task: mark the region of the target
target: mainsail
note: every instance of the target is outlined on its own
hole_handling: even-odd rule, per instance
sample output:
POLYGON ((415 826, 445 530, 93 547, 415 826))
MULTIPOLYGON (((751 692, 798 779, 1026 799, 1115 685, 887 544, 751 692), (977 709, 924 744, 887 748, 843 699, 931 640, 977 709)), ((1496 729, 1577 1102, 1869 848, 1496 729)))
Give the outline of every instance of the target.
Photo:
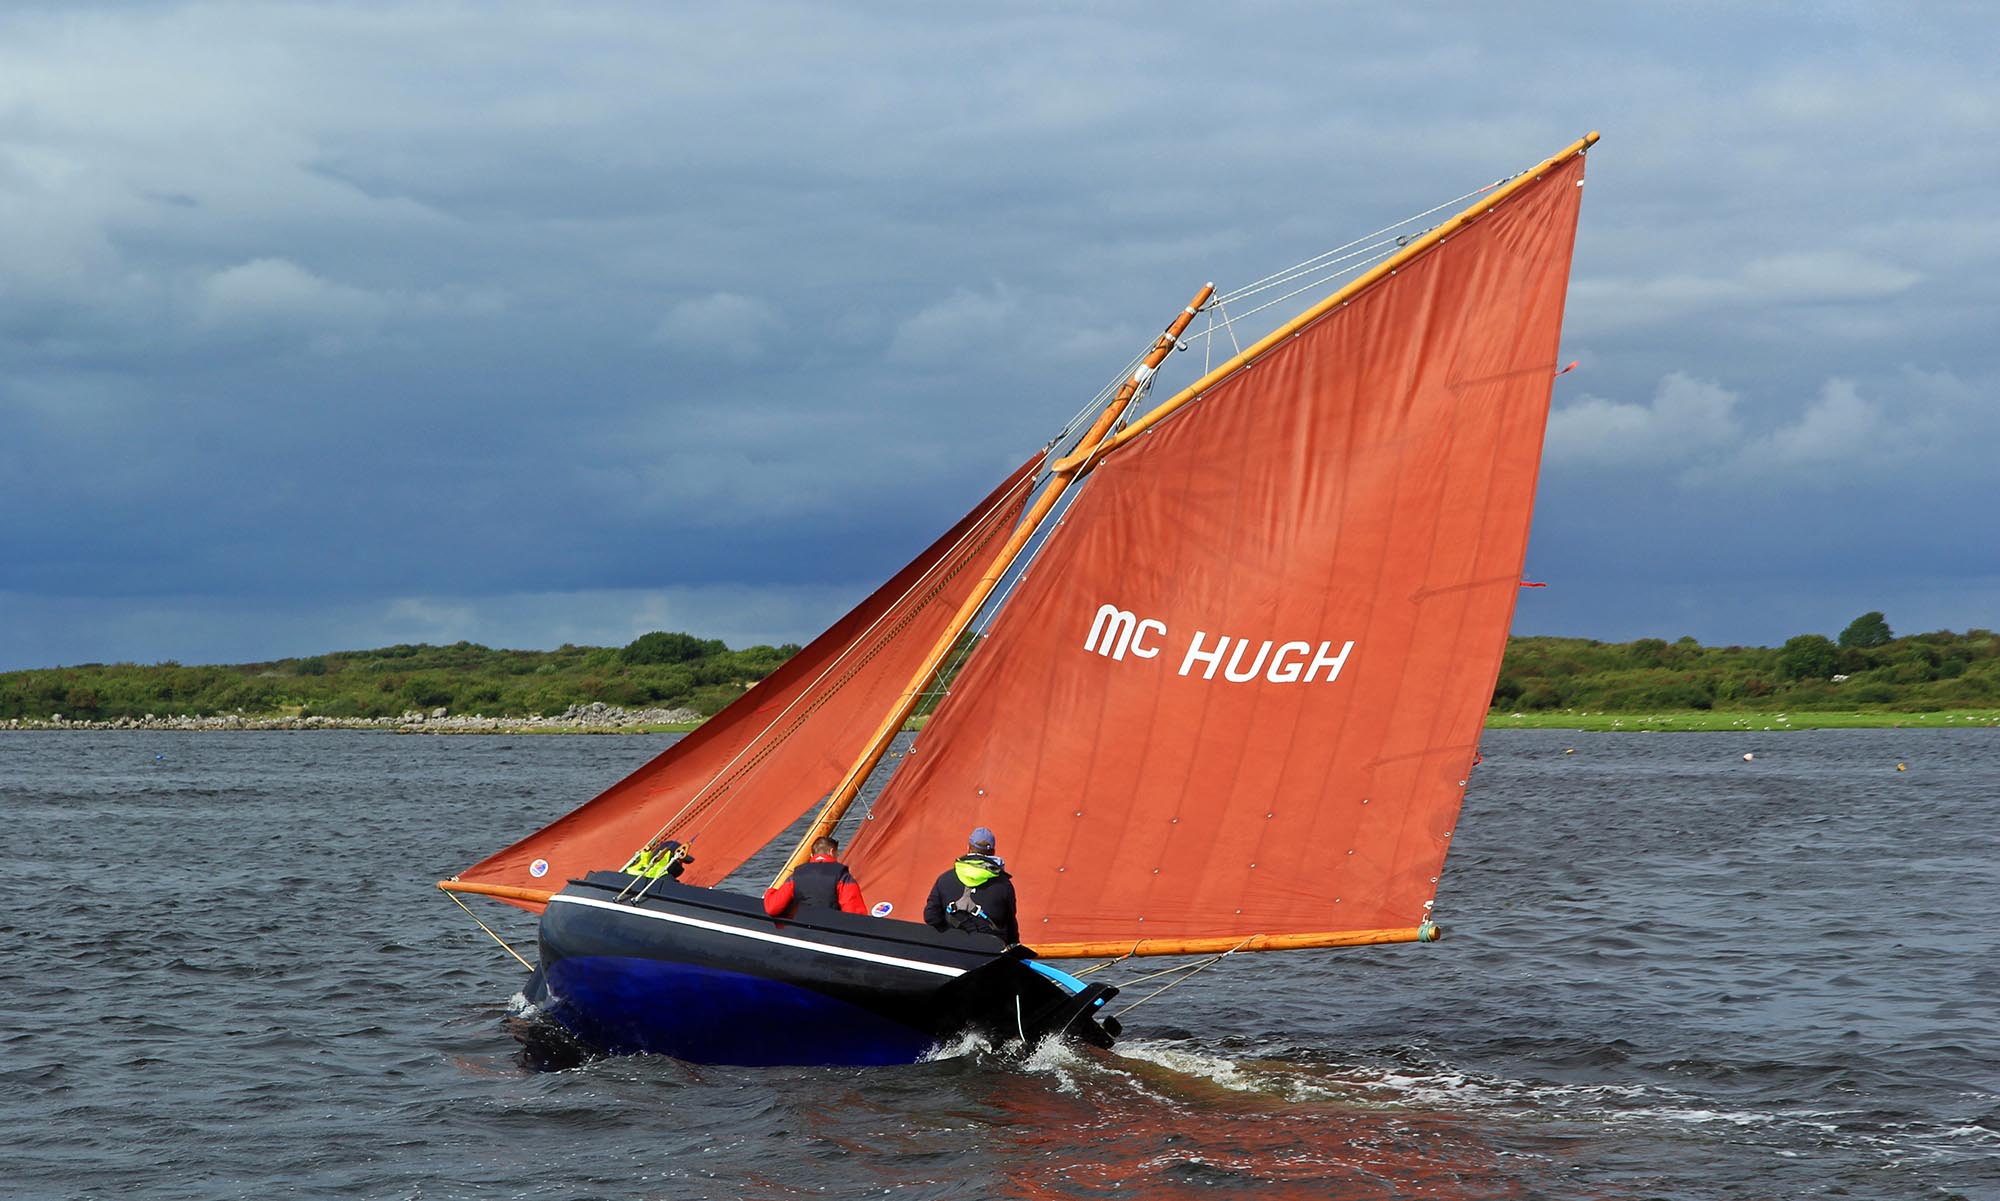
POLYGON ((1425 926, 1500 663, 1524 559, 1575 232, 1587 139, 1335 296, 1113 440, 851 844, 847 857, 873 897, 914 918, 933 879, 974 824, 994 828, 1018 884, 1023 939, 1047 956, 1187 952, 1417 938, 1425 926))
POLYGON ((826 795, 977 581, 983 568, 1019 519, 1040 454, 1017 469, 977 507, 894 577, 780 668, 706 723, 597 797, 548 826, 465 870, 451 882, 539 912, 549 887, 593 870, 615 869, 655 835, 697 840, 685 882, 710 885, 736 868, 826 795))

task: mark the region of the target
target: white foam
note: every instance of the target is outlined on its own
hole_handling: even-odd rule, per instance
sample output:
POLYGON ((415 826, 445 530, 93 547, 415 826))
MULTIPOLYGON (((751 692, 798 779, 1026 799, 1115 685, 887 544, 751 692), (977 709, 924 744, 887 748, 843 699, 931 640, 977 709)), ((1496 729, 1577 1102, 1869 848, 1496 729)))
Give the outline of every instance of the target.
POLYGON ((1291 1065, 1266 1065, 1264 1060, 1255 1069, 1228 1057, 1166 1045, 1133 1042, 1120 1045, 1119 1053, 1126 1058, 1147 1062, 1181 1075, 1198 1078, 1233 1091, 1280 1096, 1294 1102, 1339 1099, 1346 1095, 1342 1090, 1331 1087, 1291 1065))
POLYGON ((919 1064, 941 1062, 972 1056, 982 1051, 992 1051, 991 1045, 977 1033, 964 1032, 952 1040, 937 1043, 918 1059, 919 1064))

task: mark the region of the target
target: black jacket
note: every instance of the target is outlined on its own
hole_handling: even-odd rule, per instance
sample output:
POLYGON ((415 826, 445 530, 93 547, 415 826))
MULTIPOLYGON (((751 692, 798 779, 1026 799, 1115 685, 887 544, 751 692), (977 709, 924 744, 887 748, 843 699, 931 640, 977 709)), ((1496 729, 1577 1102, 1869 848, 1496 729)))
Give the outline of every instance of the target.
POLYGON ((924 920, 935 929, 959 928, 973 932, 994 933, 1010 945, 1020 942, 1016 913, 1016 897, 1012 880, 999 859, 974 853, 962 857, 938 877, 927 899, 924 920), (970 885, 964 881, 967 876, 980 882, 970 885))

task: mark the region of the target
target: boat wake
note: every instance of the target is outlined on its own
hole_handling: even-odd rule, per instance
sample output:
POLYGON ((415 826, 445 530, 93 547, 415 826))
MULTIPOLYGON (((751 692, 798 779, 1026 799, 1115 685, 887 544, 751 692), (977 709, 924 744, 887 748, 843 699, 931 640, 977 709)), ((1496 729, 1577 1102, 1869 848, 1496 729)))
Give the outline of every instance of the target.
MULTIPOLYGON (((1177 1043, 1136 1041, 1122 1043, 1111 1055, 1091 1058, 1125 1087, 1171 1105, 1212 1103, 1212 1089, 1299 1105, 1351 1113, 1399 1114, 1414 1119, 1483 1120, 1555 1135, 1564 1124, 1677 1138, 1697 1131, 1728 1130, 1731 1141, 1772 1147, 1774 1154, 1791 1157, 1787 1147, 1844 1144, 1890 1162, 1957 1162, 1973 1151, 2000 1156, 2000 1132, 1977 1123, 1881 1122, 1865 1109, 1777 1103, 1768 1105, 1643 1082, 1529 1080, 1423 1062, 1421 1052, 1405 1048, 1401 1063, 1327 1063, 1259 1056, 1233 1057, 1226 1052, 1177 1043)), ((1072 1063, 1087 1058, 1072 1052, 1072 1063)))
POLYGON ((991 1060, 1004 1063, 1011 1069, 1028 1076, 1040 1076, 1052 1080, 1059 1092, 1080 1096, 1084 1090, 1077 1077, 1078 1068, 1097 1061, 1100 1055, 1059 1034, 1050 1034, 1030 1043, 1017 1039, 1006 1040, 998 1044, 975 1032, 966 1032, 935 1047, 920 1061, 927 1064, 967 1060, 991 1060))

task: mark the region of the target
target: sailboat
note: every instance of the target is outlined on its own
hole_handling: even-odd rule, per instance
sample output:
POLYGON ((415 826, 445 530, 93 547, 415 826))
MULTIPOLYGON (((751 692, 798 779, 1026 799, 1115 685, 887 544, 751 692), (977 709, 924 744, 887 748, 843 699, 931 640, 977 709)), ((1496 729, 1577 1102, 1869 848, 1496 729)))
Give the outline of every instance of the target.
POLYGON ((1425 230, 1397 236, 1332 292, 1158 404, 1149 395, 1158 367, 1221 298, 1205 286, 1111 390, 890 580, 739 700, 602 794, 438 885, 539 912, 538 959, 524 992, 541 1017, 592 1050, 740 1064, 910 1063, 962 1034, 1029 1043, 1054 1035, 1106 1047, 1121 1031, 1106 1009, 1118 986, 1089 978, 1137 956, 1199 957, 1435 940, 1438 879, 1474 763, 1521 581, 1591 133, 1425 230), (846 833, 845 861, 876 903, 867 915, 812 908, 774 919, 734 876, 761 850, 803 827, 778 883, 822 834, 846 833), (922 922, 926 894, 978 826, 994 832, 1018 891, 1020 942, 922 922), (634 851, 672 840, 693 852, 678 878, 620 871, 634 851), (912 741, 905 725, 929 701, 937 703, 912 741))

